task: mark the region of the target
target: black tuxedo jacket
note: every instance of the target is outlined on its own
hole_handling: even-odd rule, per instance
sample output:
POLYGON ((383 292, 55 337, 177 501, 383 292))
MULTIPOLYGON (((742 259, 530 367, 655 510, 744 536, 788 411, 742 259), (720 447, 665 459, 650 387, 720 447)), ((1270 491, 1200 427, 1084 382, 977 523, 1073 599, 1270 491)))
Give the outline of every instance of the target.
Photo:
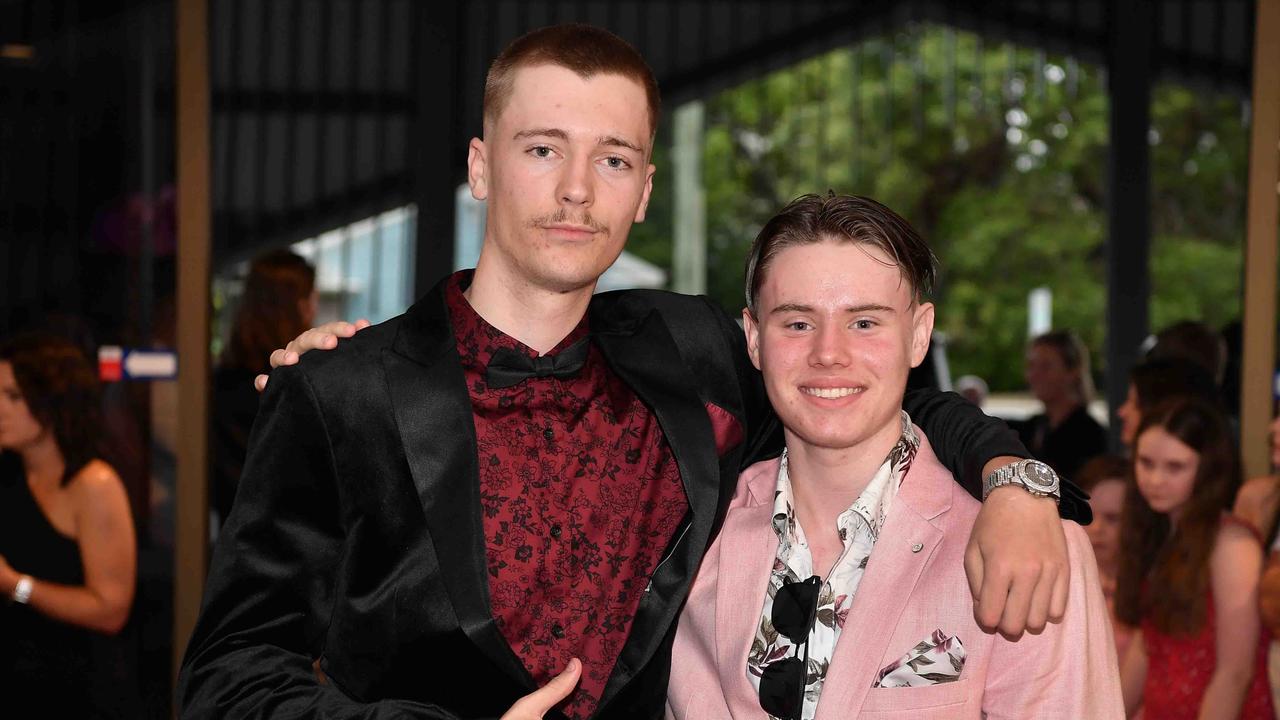
MULTIPOLYGON (((495 625, 490 613, 474 424, 440 284, 402 316, 362 331, 333 351, 308 353, 298 365, 276 369, 263 399, 233 510, 216 545, 202 612, 186 652, 177 693, 185 718, 495 718, 536 685, 495 625)), ((707 299, 654 291, 625 291, 596 295, 590 306, 591 333, 612 368, 654 412, 677 462, 689 505, 684 522, 651 580, 596 714, 598 718, 660 718, 668 679, 674 622, 704 551, 717 529, 742 465, 779 449, 777 427, 737 325, 707 299), (746 442, 718 451, 706 403, 718 405, 742 424, 746 442)), ((948 466, 965 472, 977 492, 976 469, 995 454, 1025 454, 1014 434, 955 396, 913 395, 906 406, 948 466)))

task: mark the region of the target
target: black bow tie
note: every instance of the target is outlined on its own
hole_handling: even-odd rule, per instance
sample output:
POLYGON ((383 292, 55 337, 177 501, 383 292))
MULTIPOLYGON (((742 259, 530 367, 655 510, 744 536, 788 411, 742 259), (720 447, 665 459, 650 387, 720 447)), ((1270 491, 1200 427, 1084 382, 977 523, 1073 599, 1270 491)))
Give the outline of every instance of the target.
POLYGON ((545 377, 552 376, 563 380, 576 374, 585 364, 589 348, 589 337, 584 337, 555 355, 535 357, 530 357, 524 353, 507 348, 502 348, 493 353, 486 369, 486 383, 490 389, 499 389, 513 386, 533 377, 545 377))

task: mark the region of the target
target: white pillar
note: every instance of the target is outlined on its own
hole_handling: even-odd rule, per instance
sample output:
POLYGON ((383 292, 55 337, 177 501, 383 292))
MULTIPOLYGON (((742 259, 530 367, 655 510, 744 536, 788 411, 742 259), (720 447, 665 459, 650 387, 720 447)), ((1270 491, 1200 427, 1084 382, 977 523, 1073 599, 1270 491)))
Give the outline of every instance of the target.
POLYGON ((673 117, 674 131, 673 163, 674 175, 674 193, 672 289, 678 292, 693 294, 706 293, 706 224, 705 195, 702 180, 703 135, 705 127, 703 102, 695 101, 677 107, 673 117))

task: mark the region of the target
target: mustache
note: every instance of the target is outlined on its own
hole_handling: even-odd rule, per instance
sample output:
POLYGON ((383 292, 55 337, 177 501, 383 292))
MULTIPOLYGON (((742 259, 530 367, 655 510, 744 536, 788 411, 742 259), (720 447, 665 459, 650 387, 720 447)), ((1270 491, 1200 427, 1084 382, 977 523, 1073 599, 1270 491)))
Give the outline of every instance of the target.
POLYGON ((595 232, 608 235, 610 231, 607 225, 596 220, 587 211, 578 217, 572 217, 566 209, 562 208, 553 213, 536 217, 530 220, 528 224, 530 229, 536 229, 555 224, 573 224, 588 227, 595 232))

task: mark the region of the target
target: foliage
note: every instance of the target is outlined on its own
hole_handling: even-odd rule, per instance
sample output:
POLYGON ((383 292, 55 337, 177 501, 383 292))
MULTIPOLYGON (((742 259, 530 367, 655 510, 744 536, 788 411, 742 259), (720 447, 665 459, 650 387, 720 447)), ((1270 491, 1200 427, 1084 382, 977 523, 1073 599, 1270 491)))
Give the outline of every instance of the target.
MULTIPOLYGON (((1105 79, 1102 70, 1030 49, 984 42, 974 34, 921 25, 812 58, 708 98, 703 167, 707 206, 708 293, 733 312, 741 307, 743 262, 753 236, 772 213, 796 195, 830 189, 873 196, 909 219, 931 242, 942 264, 937 325, 948 334, 952 374, 978 374, 997 391, 1021 389, 1021 357, 1027 337, 1027 293, 1041 285, 1053 289, 1053 325, 1078 331, 1100 364, 1105 336, 1106 174, 1108 127, 1105 79)), ((1220 325, 1239 315, 1240 249, 1244 233, 1248 132, 1238 99, 1209 97, 1177 85, 1159 85, 1152 100, 1152 327, 1189 317, 1220 325)), ((670 268, 671 183, 668 145, 660 143, 654 159, 659 168, 649 222, 634 229, 629 250, 670 268)))

